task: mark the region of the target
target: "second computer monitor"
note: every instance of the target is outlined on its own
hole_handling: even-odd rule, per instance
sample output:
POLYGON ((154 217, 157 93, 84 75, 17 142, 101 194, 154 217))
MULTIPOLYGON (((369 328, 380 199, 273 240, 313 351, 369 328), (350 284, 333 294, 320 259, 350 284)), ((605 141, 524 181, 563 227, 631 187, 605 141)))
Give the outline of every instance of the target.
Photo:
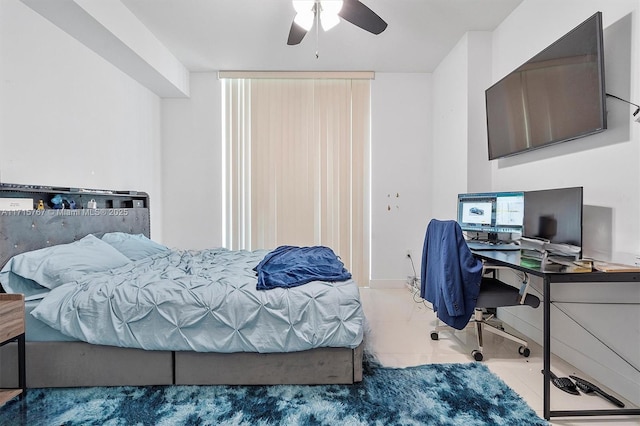
POLYGON ((527 237, 543 238, 555 243, 564 243, 582 247, 582 241, 583 192, 583 187, 572 187, 533 191, 526 191, 525 196, 525 209, 523 235, 527 237))
POLYGON ((463 231, 470 232, 487 233, 487 239, 498 239, 498 233, 521 234, 524 221, 524 192, 492 192, 488 193, 476 193, 458 194, 458 201, 457 220, 463 231))

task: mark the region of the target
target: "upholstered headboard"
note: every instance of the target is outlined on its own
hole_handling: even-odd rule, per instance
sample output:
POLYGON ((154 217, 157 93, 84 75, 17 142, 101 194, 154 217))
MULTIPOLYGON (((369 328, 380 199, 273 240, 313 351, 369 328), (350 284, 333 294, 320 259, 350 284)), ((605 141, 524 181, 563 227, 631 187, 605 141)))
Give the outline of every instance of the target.
POLYGON ((117 231, 135 234, 143 234, 150 237, 149 212, 148 208, 133 208, 129 209, 65 210, 25 211, 14 212, 0 211, 0 269, 11 257, 24 252, 59 244, 69 243, 80 239, 89 234, 93 234, 100 238, 104 233, 117 231))
POLYGON ((78 209, 15 210, 0 210, 0 268, 4 266, 11 257, 24 252, 59 244, 71 243, 91 233, 100 238, 104 233, 117 231, 135 234, 143 234, 150 238, 150 222, 147 193, 129 192, 76 190, 61 188, 38 187, 3 184, 0 187, 0 197, 25 198, 35 201, 41 199, 46 203, 57 194, 64 194, 65 198, 77 200, 78 209), (96 200, 99 208, 95 209, 85 208, 86 199, 96 200))

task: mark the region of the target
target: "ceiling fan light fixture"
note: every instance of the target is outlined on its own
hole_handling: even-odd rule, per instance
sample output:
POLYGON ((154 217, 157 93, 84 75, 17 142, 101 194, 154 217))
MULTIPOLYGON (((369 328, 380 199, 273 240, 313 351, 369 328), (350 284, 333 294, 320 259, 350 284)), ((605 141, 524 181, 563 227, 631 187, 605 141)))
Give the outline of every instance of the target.
POLYGON ((344 0, 292 0, 293 6, 296 12, 294 22, 307 31, 311 29, 314 23, 317 14, 319 11, 319 16, 323 29, 327 31, 337 25, 340 21, 338 14, 342 9, 344 0))
POLYGON ((292 1, 294 9, 298 13, 312 13, 313 15, 315 1, 313 0, 294 0, 292 1))
POLYGON ((329 13, 324 10, 321 13, 320 18, 321 24, 324 31, 327 31, 336 26, 340 21, 340 20, 337 14, 333 14, 329 13))
POLYGON ((311 12, 305 12, 301 13, 297 13, 294 19, 294 22, 305 30, 308 31, 312 28, 314 21, 315 15, 311 12))
MULTIPOLYGON (((321 0, 320 3, 322 12, 328 16, 331 15, 337 16, 342 9, 344 1, 342 0, 321 0)), ((321 17, 322 19, 322 14, 321 17)))
POLYGON ((296 15, 294 19, 294 22, 308 32, 312 28, 315 18, 315 0, 293 0, 293 6, 296 12, 296 15))
POLYGON ((318 32, 318 27, 321 23, 325 32, 336 25, 342 20, 346 21, 372 34, 376 35, 382 33, 387 27, 387 23, 359 0, 292 0, 296 15, 289 31, 287 42, 288 45, 296 45, 300 43, 311 28, 316 24, 316 36, 318 32))

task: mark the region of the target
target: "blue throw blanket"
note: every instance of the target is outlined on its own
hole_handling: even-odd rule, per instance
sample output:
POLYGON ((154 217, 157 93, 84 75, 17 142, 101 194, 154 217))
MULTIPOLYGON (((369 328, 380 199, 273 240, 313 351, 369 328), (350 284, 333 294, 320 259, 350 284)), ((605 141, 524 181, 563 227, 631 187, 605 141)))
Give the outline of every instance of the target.
POLYGON ((255 269, 258 274, 257 290, 265 290, 280 287, 287 288, 297 286, 314 281, 345 281, 351 278, 351 274, 345 269, 344 265, 330 248, 322 246, 305 247, 285 246, 280 246, 266 255, 255 269))

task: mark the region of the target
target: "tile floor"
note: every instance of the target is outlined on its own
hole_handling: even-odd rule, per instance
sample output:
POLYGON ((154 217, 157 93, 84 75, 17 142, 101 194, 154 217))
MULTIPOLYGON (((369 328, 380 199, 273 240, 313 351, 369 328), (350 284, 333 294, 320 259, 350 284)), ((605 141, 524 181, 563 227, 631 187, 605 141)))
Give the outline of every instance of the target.
MULTIPOLYGON (((452 334, 446 331, 440 333, 439 340, 431 341, 430 332, 436 323, 434 314, 418 296, 414 296, 409 289, 384 289, 362 288, 361 295, 363 306, 369 325, 368 345, 384 366, 403 367, 431 363, 474 362, 470 354, 475 344, 475 332, 470 328, 452 334)), ((531 354, 527 359, 518 354, 518 344, 490 333, 485 333, 484 363, 509 386, 525 399, 528 404, 542 417, 542 348, 534 343, 530 343, 531 354)), ((611 403, 596 395, 573 396, 551 386, 551 410, 615 408, 611 403)), ((585 425, 591 426, 610 425, 617 426, 640 425, 640 416, 552 418, 552 425, 566 426, 585 425)), ((589 380, 588 376, 557 357, 552 358, 553 371, 559 376, 574 374, 589 380)), ((615 395, 630 407, 629 402, 615 395)))

